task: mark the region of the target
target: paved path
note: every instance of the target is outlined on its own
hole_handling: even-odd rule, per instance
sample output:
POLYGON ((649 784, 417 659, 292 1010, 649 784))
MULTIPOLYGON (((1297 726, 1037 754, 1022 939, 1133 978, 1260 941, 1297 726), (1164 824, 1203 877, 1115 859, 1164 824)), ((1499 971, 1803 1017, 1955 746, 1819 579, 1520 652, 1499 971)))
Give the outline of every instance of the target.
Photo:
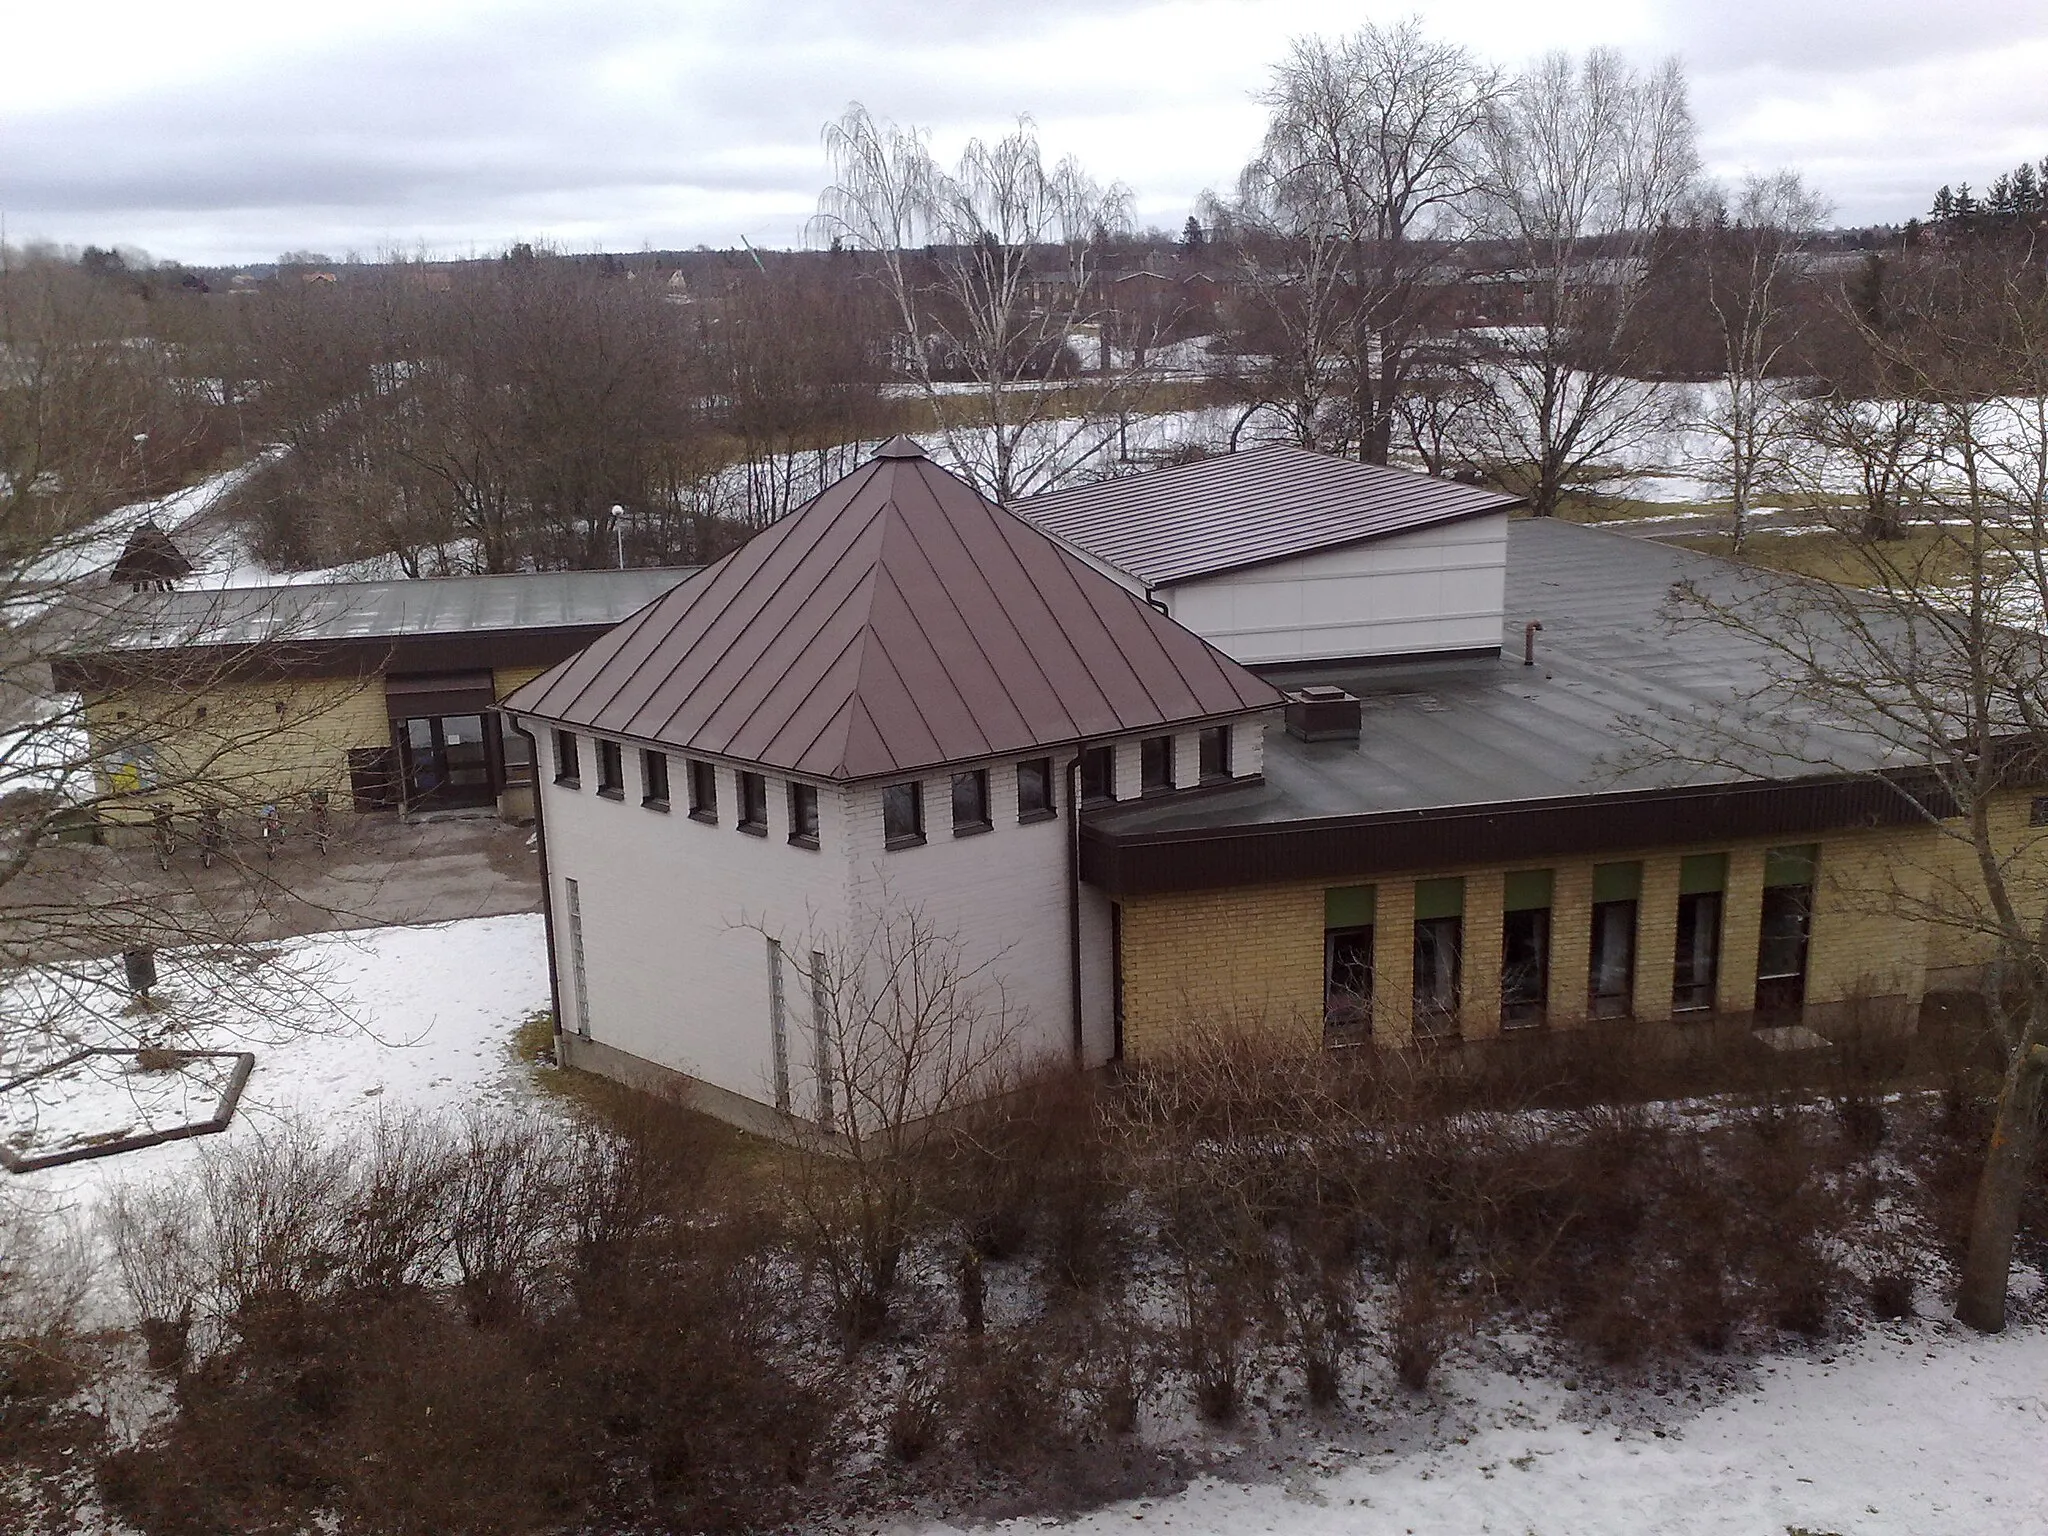
POLYGON ((125 846, 58 845, 43 850, 33 871, 0 890, 0 924, 14 907, 23 918, 40 902, 80 912, 95 902, 146 902, 164 912, 175 926, 185 916, 195 932, 222 932, 224 920, 255 941, 309 933, 535 911, 540 905, 538 862, 531 829, 509 826, 488 815, 404 822, 391 815, 343 818, 325 856, 304 837, 288 836, 275 860, 264 860, 260 844, 232 833, 228 853, 212 870, 201 869, 196 848, 183 840, 168 871, 159 870, 147 834, 138 831, 125 846))

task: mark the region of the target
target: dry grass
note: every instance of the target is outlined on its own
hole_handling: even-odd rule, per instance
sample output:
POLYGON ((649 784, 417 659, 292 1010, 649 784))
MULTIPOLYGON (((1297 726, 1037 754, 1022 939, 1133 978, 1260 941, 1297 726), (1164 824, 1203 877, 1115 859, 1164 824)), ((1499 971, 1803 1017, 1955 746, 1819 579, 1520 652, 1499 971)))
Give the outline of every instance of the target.
MULTIPOLYGON (((1685 536, 1672 539, 1673 544, 1785 573, 1820 579, 1848 587, 1873 588, 1883 584, 1861 539, 1831 530, 1807 533, 1761 532, 1751 534, 1739 556, 1733 551, 1731 538, 1723 534, 1685 536)), ((1913 527, 1904 539, 1886 544, 1883 558, 1889 566, 1916 570, 1938 580, 1950 561, 1945 545, 1953 542, 1941 528, 1913 527)), ((1962 574, 1962 552, 1954 551, 1954 575, 1962 574)))

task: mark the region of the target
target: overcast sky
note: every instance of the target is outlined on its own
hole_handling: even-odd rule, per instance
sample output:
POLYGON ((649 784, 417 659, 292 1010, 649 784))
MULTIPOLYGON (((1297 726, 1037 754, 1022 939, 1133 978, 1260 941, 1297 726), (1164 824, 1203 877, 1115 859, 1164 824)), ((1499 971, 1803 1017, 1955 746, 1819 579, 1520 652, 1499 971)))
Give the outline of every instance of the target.
POLYGON ((1944 181, 1983 182, 2016 162, 2048 155, 2048 5, 2041 0, 1438 0, 1388 5, 1296 0, 364 0, 329 5, 220 0, 197 6, 106 0, 16 0, 4 29, 9 64, 0 93, 0 209, 8 239, 131 245, 191 262, 268 260, 283 250, 485 252, 526 237, 577 249, 798 244, 826 173, 818 129, 855 98, 879 115, 931 127, 942 152, 1030 112, 1047 146, 1133 188, 1141 221, 1176 229, 1204 186, 1227 186, 1260 136, 1255 95, 1291 36, 1419 13, 1432 32, 1509 66, 1549 48, 1613 44, 1645 64, 1673 52, 1687 63, 1704 160, 1717 176, 1794 166, 1831 200, 1841 223, 1904 220, 1944 181))

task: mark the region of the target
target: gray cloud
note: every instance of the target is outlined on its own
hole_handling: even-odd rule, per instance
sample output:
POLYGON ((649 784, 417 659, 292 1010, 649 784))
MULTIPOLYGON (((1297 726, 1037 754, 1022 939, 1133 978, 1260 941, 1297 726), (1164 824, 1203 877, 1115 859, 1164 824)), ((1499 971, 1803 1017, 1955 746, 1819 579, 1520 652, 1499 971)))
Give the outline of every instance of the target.
MULTIPOLYGON (((1226 185, 1257 132, 1248 98, 1293 31, 1351 25, 1354 12, 1303 0, 1263 8, 1220 0, 1024 0, 1007 6, 903 0, 749 6, 735 0, 566 6, 526 2, 440 15, 318 46, 224 32, 209 66, 45 108, 0 103, 0 200, 11 230, 76 241, 114 239, 197 260, 263 258, 286 246, 491 245, 532 233, 613 246, 796 240, 826 170, 817 131, 853 97, 890 116, 934 126, 943 144, 1029 109, 1057 147, 1077 149, 1097 174, 1131 181, 1147 213, 1171 224, 1203 185, 1226 185)), ((2011 0, 1942 7, 1891 0, 1731 0, 1712 9, 1670 0, 1625 40, 1640 55, 1674 49, 1688 60, 1707 159, 1721 173, 1796 164, 1830 194, 1845 221, 1906 217, 1940 181, 1985 177, 2024 155, 2048 153, 2048 115, 2026 63, 2048 64, 2048 15, 2011 0)), ((1448 0, 1431 25, 1487 50, 1490 0, 1448 0)), ((1598 16, 1561 17, 1556 35, 1577 44, 1598 40, 1598 16)))

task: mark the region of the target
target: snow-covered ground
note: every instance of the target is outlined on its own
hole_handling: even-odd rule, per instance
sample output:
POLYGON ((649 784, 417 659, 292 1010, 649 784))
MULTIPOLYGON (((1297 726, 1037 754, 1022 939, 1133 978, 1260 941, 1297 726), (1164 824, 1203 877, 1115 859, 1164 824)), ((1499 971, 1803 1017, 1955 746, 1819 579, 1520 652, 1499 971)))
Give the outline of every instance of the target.
MULTIPOLYGON (((1430 1444, 1358 1456, 1332 1449, 1276 1480, 1245 1485, 1203 1478, 1178 1496, 1118 1503, 1063 1527, 1076 1536, 1108 1531, 1169 1530, 1180 1536, 1383 1536, 1788 1536, 2000 1536, 2048 1530, 2048 1331, 2035 1326, 1988 1339, 1946 1322, 1925 1320, 1878 1329, 1840 1350, 1757 1361, 1745 1382, 1704 1407, 1683 1408, 1666 1402, 1623 1423, 1556 1382, 1500 1371, 1450 1370, 1435 1396, 1448 1400, 1455 1433, 1432 1435, 1430 1444)), ((939 1536, 951 1526, 923 1526, 921 1536, 939 1536)))
MULTIPOLYGON (((257 1060, 233 1123, 224 1133, 11 1176, 0 1173, 0 1201, 54 1220, 85 1222, 116 1184, 188 1169, 207 1147, 257 1135, 293 1119, 339 1135, 391 1110, 458 1107, 531 1095, 531 1081, 509 1054, 518 1023, 550 1005, 542 919, 534 913, 320 935, 281 944, 271 964, 283 970, 277 981, 228 998, 208 994, 172 955, 160 958, 162 1012, 139 1018, 129 1012, 115 964, 98 989, 82 989, 73 978, 21 977, 0 1003, 16 1016, 50 1016, 34 992, 62 994, 62 1037, 31 1046, 16 1038, 11 1056, 0 1054, 0 1080, 62 1054, 69 1043, 133 1045, 140 1031, 178 1049, 253 1051, 257 1060), (273 1017, 274 1004, 291 1008, 291 1023, 273 1017)), ((29 1146, 49 1127, 74 1135, 81 1107, 60 1094, 15 1091, 0 1096, 0 1136, 29 1146)), ((175 1099, 157 1082, 137 1096, 109 1095, 103 1083, 92 1086, 103 1111, 124 1122, 100 1130, 154 1129, 144 1116, 175 1099)))

